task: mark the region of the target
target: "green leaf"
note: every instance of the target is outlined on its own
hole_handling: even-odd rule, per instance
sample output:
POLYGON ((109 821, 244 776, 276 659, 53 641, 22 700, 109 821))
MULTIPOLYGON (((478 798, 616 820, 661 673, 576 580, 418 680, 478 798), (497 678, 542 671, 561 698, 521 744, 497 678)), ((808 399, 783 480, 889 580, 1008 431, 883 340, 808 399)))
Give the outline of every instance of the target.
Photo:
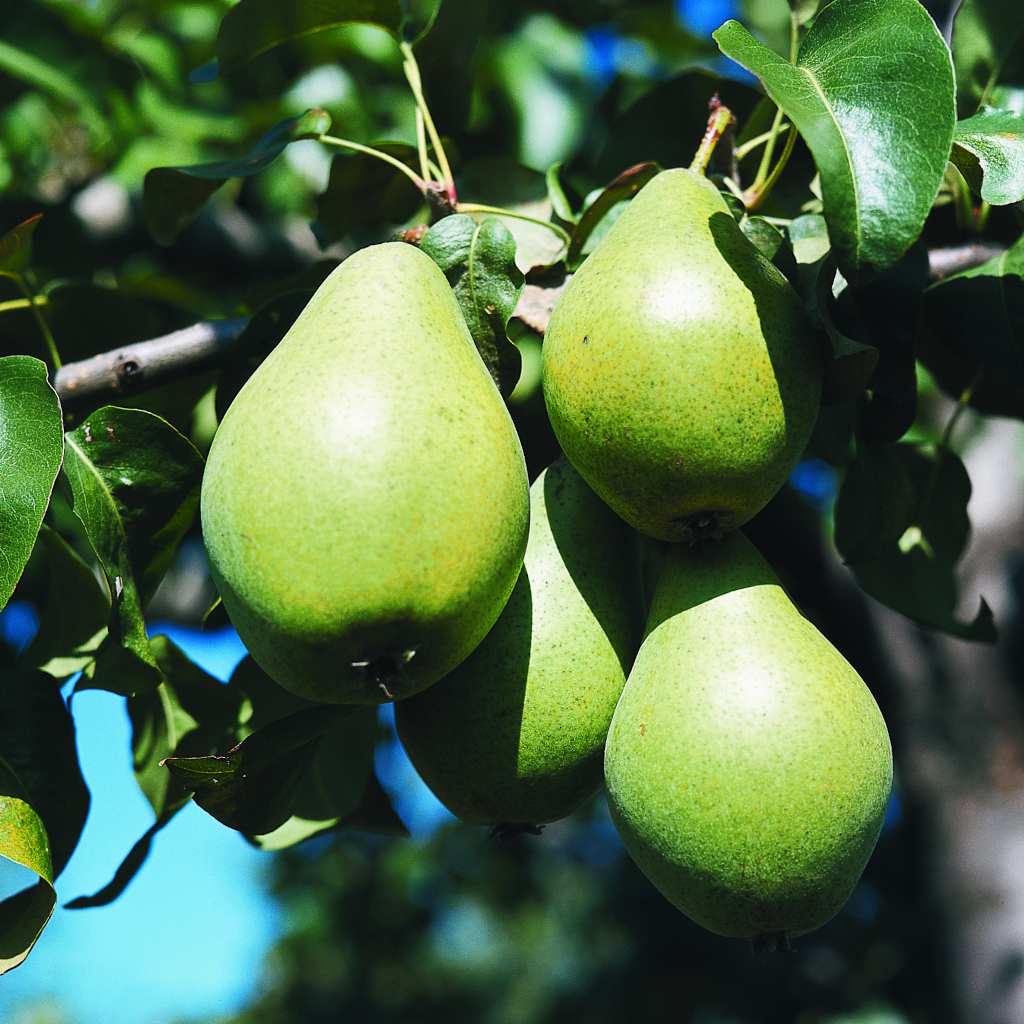
POLYGON ((316 705, 268 723, 223 756, 189 757, 171 757, 164 762, 176 780, 193 792, 197 804, 223 824, 249 835, 263 835, 274 831, 290 818, 308 766, 316 755, 323 735, 337 723, 361 710, 359 705, 316 705))
POLYGON ((51 867, 51 881, 60 875, 76 847, 88 813, 90 796, 79 767, 73 720, 53 678, 41 671, 0 672, 0 757, 19 779, 35 812, 42 822, 47 834, 51 867))
POLYGON ((971 490, 970 480, 960 459, 947 450, 902 444, 894 445, 863 445, 843 482, 835 510, 836 545, 849 562, 862 588, 880 601, 923 626, 935 628, 967 640, 994 642, 997 636, 992 614, 984 599, 974 621, 967 624, 954 618, 958 595, 954 569, 966 543, 970 527, 967 511, 971 490))
POLYGON ((969 116, 975 113, 980 105, 987 104, 993 85, 1017 76, 1024 68, 1024 6, 1017 0, 965 0, 957 15, 952 40, 952 50, 956 74, 958 104, 963 115, 969 116))
POLYGON ((49 502, 50 495, 64 453, 60 404, 47 379, 47 369, 43 362, 28 356, 0 357, 0 489, 4 499, 0 506, 0 608, 9 600, 29 558, 49 502))
POLYGON ((332 0, 326 3, 322 0, 290 0, 286 3, 276 0, 241 0, 223 17, 217 37, 217 51, 220 70, 229 71, 258 55, 288 40, 353 23, 375 24, 397 37, 404 18, 400 0, 332 0))
POLYGON ((105 637, 110 615, 110 599, 92 570, 59 534, 44 525, 38 535, 37 546, 45 555, 49 568, 49 592, 37 633, 18 659, 18 668, 39 668, 58 679, 65 679, 79 671, 96 658, 97 649, 105 637))
MULTIPOLYGON (((64 464, 74 499, 74 510, 84 526, 105 574, 112 599, 109 631, 116 644, 130 651, 141 664, 142 676, 155 686, 160 678, 146 634, 143 610, 157 588, 179 542, 192 522, 198 503, 204 459, 188 441, 161 418, 145 411, 107 406, 90 416, 81 426, 66 435, 67 453, 64 464)), ((140 679, 129 674, 121 683, 114 673, 101 673, 92 682, 126 695, 143 685, 140 679)))
POLYGON ((797 127, 814 156, 820 176, 825 216, 837 265, 848 282, 859 284, 893 267, 918 236, 942 183, 955 123, 953 75, 949 52, 931 17, 916 0, 835 0, 821 11, 802 43, 795 66, 777 55, 732 20, 712 34, 724 53, 757 75, 772 98, 797 127))
POLYGON ((336 724, 322 736, 314 758, 309 763, 299 784, 288 820, 268 834, 249 837, 251 842, 263 849, 281 849, 316 835, 346 827, 345 821, 357 813, 373 774, 373 758, 377 729, 377 707, 365 706, 336 724))
POLYGON ((56 903, 48 839, 42 821, 31 805, 28 794, 16 773, 0 758, 0 855, 35 872, 41 878, 37 884, 0 902, 0 973, 5 973, 24 961, 48 920, 56 903))
POLYGON ((975 116, 957 123, 950 157, 972 189, 991 205, 1006 205, 1024 200, 1024 118, 1015 112, 986 107, 975 116))
POLYGON ((629 168, 612 181, 586 209, 581 216, 572 234, 566 257, 566 262, 570 269, 575 269, 581 263, 584 246, 591 235, 608 213, 619 203, 632 198, 643 186, 660 172, 661 168, 657 163, 647 162, 629 168))
POLYGON ((754 216, 744 218, 740 226, 744 234, 758 249, 795 287, 798 279, 798 266, 793 250, 784 234, 776 227, 762 217, 754 216))
POLYGON ((554 213, 559 219, 568 224, 575 224, 576 216, 573 211, 571 203, 567 197, 561 182, 562 163, 556 163, 549 168, 545 176, 548 197, 554 213))
POLYGON ((169 245, 194 218, 207 199, 230 178, 251 176, 263 170, 273 162, 291 142, 317 137, 330 127, 331 119, 325 110, 314 108, 297 117, 287 119, 272 127, 248 154, 237 159, 177 167, 157 167, 146 173, 143 186, 143 215, 147 228, 160 245, 169 245))
POLYGON ((987 376, 1019 391, 1024 389, 1024 236, 1010 249, 981 266, 947 278, 931 286, 924 294, 924 318, 931 330, 953 353, 973 366, 982 368, 987 376))
MULTIPOLYGON (((407 176, 389 163, 363 153, 337 155, 332 159, 327 189, 317 199, 317 235, 322 248, 342 239, 352 229, 388 222, 399 225, 409 219, 424 202, 423 194, 407 176)), ((401 143, 383 143, 374 147, 396 158, 411 168, 417 167, 418 156, 415 147, 401 143)))
POLYGON ((521 355, 508 337, 506 329, 524 285, 524 276, 515 263, 516 244, 511 232, 498 220, 490 218, 480 223, 465 215, 455 214, 444 218, 428 231, 421 243, 422 250, 436 262, 452 286, 467 324, 482 358, 503 397, 507 397, 515 387, 521 373, 521 355))
POLYGON ((32 253, 32 236, 43 214, 38 214, 13 228, 0 238, 0 273, 21 275, 31 263, 32 253))
POLYGON ((545 174, 511 160, 500 158, 478 158, 468 162, 459 173, 459 197, 462 202, 478 204, 516 213, 522 216, 504 216, 491 212, 465 211, 475 218, 495 218, 509 229, 516 241, 516 264, 525 274, 536 268, 549 267, 562 258, 564 251, 564 238, 552 228, 544 225, 550 223, 553 210, 545 174), (524 221, 523 216, 534 219, 524 221))

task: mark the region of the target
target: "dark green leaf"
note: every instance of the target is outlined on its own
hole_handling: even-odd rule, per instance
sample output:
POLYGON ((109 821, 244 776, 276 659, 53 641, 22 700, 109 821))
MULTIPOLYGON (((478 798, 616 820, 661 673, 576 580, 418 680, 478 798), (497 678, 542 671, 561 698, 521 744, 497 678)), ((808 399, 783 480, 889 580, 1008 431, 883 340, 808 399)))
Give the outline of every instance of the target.
POLYGON ((403 12, 399 0, 334 0, 328 4, 320 0, 290 0, 286 3, 276 0, 241 0, 223 17, 217 37, 217 51, 220 69, 227 72, 256 56, 290 39, 352 23, 364 23, 377 25, 397 36, 403 21, 403 12))
POLYGON ((87 816, 90 797, 79 767, 73 721, 53 677, 41 672, 18 671, 0 673, 0 757, 19 778, 34 811, 40 818, 47 833, 52 874, 51 881, 60 875, 75 849, 87 816))
POLYGON ((498 220, 490 218, 480 223, 465 215, 457 214, 442 219, 422 238, 421 249, 439 265, 452 287, 467 324, 482 358, 503 397, 507 397, 515 387, 521 372, 521 355, 509 338, 505 330, 524 286, 524 276, 515 263, 516 243, 510 231, 498 220))
POLYGON ((39 883, 4 900, 0 905, 0 973, 5 973, 24 961, 49 918, 56 903, 48 839, 42 821, 32 806, 27 792, 16 774, 4 761, 0 759, 0 855, 35 872, 40 878, 39 883))
POLYGON ((143 188, 143 217, 150 232, 160 245, 169 245, 192 220, 209 197, 230 178, 251 176, 263 170, 281 154, 289 143, 302 139, 314 138, 328 130, 331 116, 321 109, 311 109, 301 115, 281 122, 269 130, 249 153, 237 159, 177 167, 157 167, 146 173, 143 188))
MULTIPOLYGON (((203 461, 197 450, 167 422, 146 411, 106 406, 92 415, 79 428, 67 434, 65 469, 73 492, 75 512, 84 525, 105 574, 112 599, 110 634, 117 644, 131 651, 144 666, 151 666, 151 671, 143 670, 154 686, 160 680, 146 635, 143 609, 156 589, 182 536, 190 526, 198 504, 203 461)), ((123 686, 111 675, 105 675, 103 683, 126 695, 139 687, 139 679, 129 677, 123 686)))
POLYGON ((813 154, 820 174, 824 210, 836 262, 847 281, 859 284, 893 267, 918 236, 942 183, 955 123, 953 78, 948 49, 931 18, 917 0, 835 0, 821 11, 802 43, 794 66, 757 41, 739 24, 731 20, 713 34, 725 54, 759 76, 772 98, 794 122, 813 154))
POLYGON ((914 244, 900 262, 888 272, 860 288, 847 288, 838 299, 836 313, 846 313, 848 329, 878 351, 878 361, 866 385, 871 394, 870 402, 862 415, 861 431, 866 441, 893 442, 902 437, 914 422, 917 408, 917 385, 914 346, 921 318, 922 298, 929 272, 928 251, 922 242, 914 244))
POLYGON ((344 821, 358 810, 373 773, 373 757, 377 728, 377 708, 367 705, 336 724, 323 735, 314 758, 308 764, 298 787, 289 819, 269 834, 250 836, 250 841, 264 850, 281 849, 316 835, 342 827, 344 821))
POLYGON ((559 219, 568 224, 575 224, 576 218, 570 202, 567 197, 560 179, 563 164, 557 163, 549 168, 545 177, 547 188, 547 193, 554 213, 559 219))
POLYGON ((957 16, 952 39, 952 49, 956 73, 958 103, 962 116, 969 117, 988 101, 992 87, 999 82, 1018 76, 1024 68, 1024 6, 1017 0, 965 0, 957 16))
POLYGON ((48 382, 46 364, 29 356, 0 357, 0 486, 4 499, 0 506, 0 608, 7 603, 29 558, 46 509, 63 454, 63 441, 60 403, 48 382))
POLYGON ((38 214, 12 229, 0 238, 0 273, 14 274, 18 275, 23 274, 31 262, 32 254, 32 235, 43 214, 38 214))
POLYGON ((741 224, 741 229, 746 237, 752 242, 765 257, 769 259, 795 287, 798 279, 797 262, 791 246, 781 231, 762 217, 754 216, 745 218, 741 224))
POLYGON ((313 294, 312 290, 306 290, 287 292, 272 299, 252 317, 237 339, 219 377, 216 394, 216 412, 218 421, 222 419, 228 408, 242 387, 263 361, 283 338, 313 294))
POLYGON ((98 648, 105 638, 110 615, 110 599, 91 569, 71 548, 61 536, 44 525, 38 535, 37 546, 45 553, 50 575, 49 593, 37 633, 18 661, 19 668, 39 668, 58 679, 65 679, 84 668, 95 659, 98 648))
POLYGON ((632 198, 649 181, 662 170, 658 164, 649 162, 630 167, 610 183, 582 214, 573 232, 566 256, 566 262, 570 269, 575 269, 580 262, 586 242, 607 214, 619 203, 632 198))
POLYGON ((950 277, 931 286, 924 295, 924 316, 928 325, 941 342, 957 356, 1000 383, 1024 391, 1024 237, 1010 249, 981 266, 950 277))
POLYGON ((333 725, 359 711, 358 705, 317 705, 270 722, 223 756, 170 758, 165 763, 175 778, 195 794, 196 803, 225 825, 250 835, 263 835, 274 831, 290 818, 307 768, 316 755, 322 737, 333 725))
POLYGON ((993 642, 997 637, 992 614, 984 600, 974 621, 966 624, 954 618, 957 601, 955 567, 966 543, 970 526, 966 510, 972 486, 961 460, 947 450, 902 444, 894 445, 864 445, 846 474, 835 510, 837 548, 850 562, 861 587, 875 598, 919 624, 947 632, 964 639, 993 642))
POLYGON ((987 107, 972 118, 958 122, 955 131, 951 159, 974 191, 992 205, 1006 205, 1024 200, 1024 118, 1015 112, 987 107))
MULTIPOLYGON (((364 153, 338 156, 333 157, 327 189, 318 197, 318 241, 325 247, 341 239, 354 228, 384 223, 400 224, 409 219, 424 201, 422 193, 406 175, 388 163, 364 153)), ((414 147, 400 143, 382 143, 375 148, 397 158, 412 169, 417 163, 418 157, 414 147)))

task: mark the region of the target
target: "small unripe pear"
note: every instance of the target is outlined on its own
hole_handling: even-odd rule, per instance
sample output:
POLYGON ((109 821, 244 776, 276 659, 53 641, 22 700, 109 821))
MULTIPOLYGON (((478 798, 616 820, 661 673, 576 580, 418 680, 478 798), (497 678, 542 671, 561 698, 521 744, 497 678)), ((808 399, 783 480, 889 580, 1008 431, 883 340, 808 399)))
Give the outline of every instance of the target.
POLYGON ((853 668, 793 605, 772 570, 748 540, 737 531, 703 547, 672 546, 652 604, 646 637, 614 715, 606 749, 605 768, 610 813, 629 853, 660 891, 692 920, 721 935, 748 937, 758 949, 820 927, 838 912, 856 884, 873 849, 886 814, 892 782, 892 755, 886 727, 873 697, 853 668))

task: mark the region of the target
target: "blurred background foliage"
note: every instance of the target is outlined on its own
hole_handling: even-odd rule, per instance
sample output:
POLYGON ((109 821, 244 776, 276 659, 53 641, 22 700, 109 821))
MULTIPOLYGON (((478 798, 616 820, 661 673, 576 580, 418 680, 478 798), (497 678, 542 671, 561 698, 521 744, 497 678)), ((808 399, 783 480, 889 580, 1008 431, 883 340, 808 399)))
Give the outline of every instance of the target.
MULTIPOLYGON (((685 1021, 694 1024, 936 1024, 959 1019, 947 918, 934 882, 931 811, 917 796, 902 789, 865 876, 842 913, 826 927, 797 941, 798 954, 754 961, 745 943, 711 936, 674 911, 624 855, 601 798, 565 822, 505 844, 487 841, 482 830, 445 820, 429 837, 405 841, 350 834, 323 837, 274 856, 273 894, 287 913, 287 933, 270 958, 262 997, 234 1019, 236 1024, 461 1022, 602 1024, 625 1020, 685 1021)), ((228 181, 172 245, 160 248, 142 225, 141 182, 150 168, 230 158, 248 151, 270 127, 315 105, 331 112, 334 134, 363 143, 416 142, 414 112, 394 42, 378 28, 353 26, 293 40, 212 81, 190 81, 189 74, 210 60, 227 0, 28 0, 0 5, 0 231, 42 212, 30 278, 67 362, 204 319, 249 315, 281 291, 313 287, 349 251, 391 236, 399 223, 359 223, 323 251, 310 228, 331 175, 332 153, 315 141, 296 143, 260 175, 228 181)), ((451 45, 421 56, 429 103, 456 155, 461 198, 476 198, 473 183, 543 204, 543 171, 559 161, 576 204, 638 159, 688 164, 703 132, 707 99, 716 89, 744 114, 759 100, 746 74, 720 56, 709 32, 734 15, 779 53, 789 52, 789 5, 774 0, 445 0, 458 15, 451 45)), ((891 724, 899 720, 898 684, 863 594, 836 570, 828 539, 836 480, 830 465, 817 459, 756 519, 750 531, 805 610, 865 676, 891 724)), ((519 325, 525 375, 511 402, 533 477, 557 454, 539 391, 539 338, 519 325)), ((210 597, 196 524, 149 611, 150 616, 198 624, 210 597)), ((140 398, 206 449, 217 425, 212 377, 140 398)), ((0 662, 13 664, 15 638, 45 597, 44 573, 31 563, 0 625, 0 662)), ((0 354, 37 350, 39 336, 27 310, 3 306, 21 297, 11 282, 0 278, 0 354)), ((801 185, 774 198, 792 214, 810 199, 810 158, 798 147, 789 177, 801 185)), ((849 442, 841 407, 825 414, 812 445, 835 466, 834 438, 849 442)), ((922 372, 922 403, 914 438, 936 437, 938 392, 922 372)), ((73 540, 77 521, 55 498, 54 521, 73 540)), ((384 714, 380 757, 394 757, 396 741, 384 714)), ((1024 961, 1005 965, 1003 988, 1017 983, 1024 961)), ((925 3, 941 26, 947 3, 925 3)), ((927 229, 938 243, 947 229, 941 219, 927 229)), ((1008 88, 1001 102, 1010 107, 1024 90, 1008 88)), ((1007 212, 1008 236, 1020 230, 1007 212)))

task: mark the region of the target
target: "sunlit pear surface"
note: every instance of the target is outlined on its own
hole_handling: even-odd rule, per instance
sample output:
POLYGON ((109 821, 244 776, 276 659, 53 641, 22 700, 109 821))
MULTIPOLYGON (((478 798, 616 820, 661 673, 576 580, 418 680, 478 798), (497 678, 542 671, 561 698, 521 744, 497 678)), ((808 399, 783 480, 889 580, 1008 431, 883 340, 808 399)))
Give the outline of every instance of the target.
POLYGON ((410 695, 444 676, 473 650, 497 619, 518 577, 527 538, 530 499, 524 457, 513 423, 474 345, 447 280, 432 261, 412 245, 394 242, 368 247, 350 257, 323 283, 283 340, 242 389, 223 419, 211 449, 202 489, 202 522, 211 571, 230 618, 260 666, 283 687, 313 700, 344 703, 377 703, 410 695))

